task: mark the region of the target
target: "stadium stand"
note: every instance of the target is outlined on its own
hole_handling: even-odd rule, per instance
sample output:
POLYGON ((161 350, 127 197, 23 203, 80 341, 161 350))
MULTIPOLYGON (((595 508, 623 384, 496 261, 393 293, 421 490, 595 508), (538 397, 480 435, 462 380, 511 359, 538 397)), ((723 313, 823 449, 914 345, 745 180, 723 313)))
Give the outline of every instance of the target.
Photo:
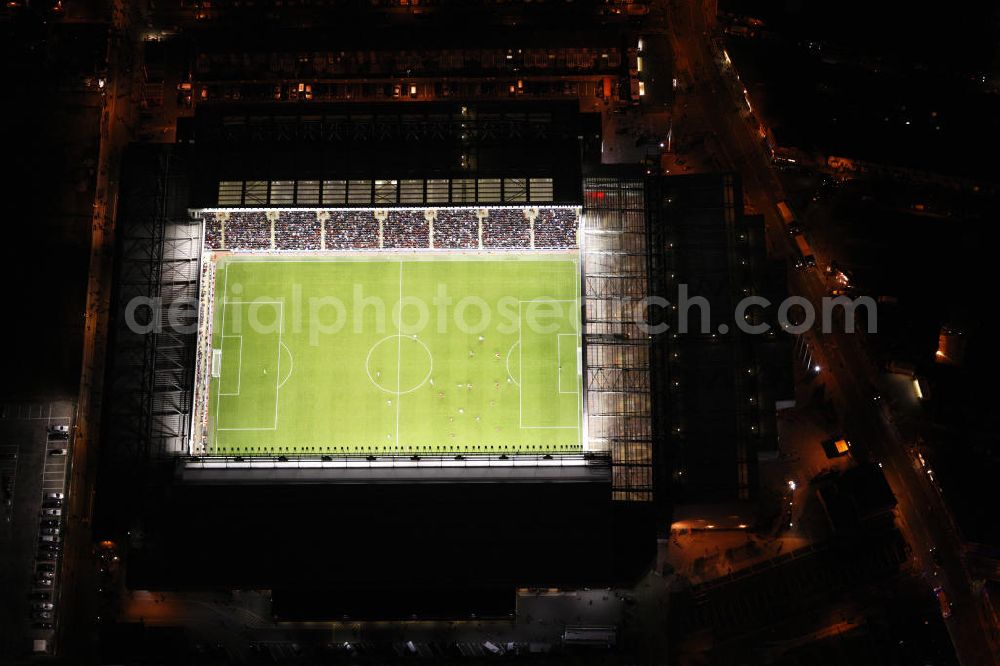
MULTIPOLYGON (((196 386, 204 387, 204 390, 196 391, 196 398, 199 403, 195 413, 202 415, 199 422, 192 424, 199 441, 203 441, 208 425, 208 406, 210 393, 207 389, 211 374, 211 340, 210 329, 213 318, 215 294, 216 263, 210 261, 202 262, 201 277, 201 293, 197 361, 195 369, 196 375, 196 386)), ((197 453, 204 453, 204 446, 200 445, 197 453)), ((213 219, 213 223, 218 226, 218 221, 213 219)))
MULTIPOLYGON (((204 249, 209 250, 284 252, 334 250, 395 249, 430 249, 432 230, 423 209, 389 210, 381 226, 375 212, 370 209, 325 211, 303 210, 207 212, 202 213, 205 224, 204 249)), ((540 208, 534 222, 534 240, 532 244, 532 224, 522 208, 486 208, 487 215, 480 221, 476 208, 438 208, 433 223, 433 248, 438 249, 569 249, 577 247, 577 211, 567 208, 540 208)))
POLYGON ((211 250, 218 249, 222 249, 222 244, 221 223, 214 213, 204 213, 205 227, 204 247, 211 250))
POLYGON ((230 212, 228 220, 224 222, 225 239, 227 248, 237 248, 250 250, 271 249, 271 224, 264 211, 254 211, 250 212, 242 211, 240 212, 230 212))
POLYGON ((379 225, 372 212, 370 211, 331 212, 330 218, 326 223, 326 250, 370 249, 379 247, 378 230, 379 225))
POLYGON ((478 248, 478 220, 475 210, 467 209, 439 209, 434 224, 434 248, 457 248, 474 249, 478 248))
POLYGON ((483 220, 483 245, 487 248, 530 248, 531 244, 529 224, 522 209, 494 209, 489 211, 488 217, 483 220))
POLYGON ((316 211, 288 211, 282 213, 275 222, 275 247, 279 250, 313 251, 322 249, 322 226, 316 211))
POLYGON ((541 249, 575 247, 576 243, 577 217, 575 211, 564 209, 540 209, 539 214, 535 221, 534 228, 534 248, 541 249))
POLYGON ((383 247, 388 248, 425 248, 429 246, 429 226, 423 210, 405 210, 403 211, 390 211, 383 227, 383 247))

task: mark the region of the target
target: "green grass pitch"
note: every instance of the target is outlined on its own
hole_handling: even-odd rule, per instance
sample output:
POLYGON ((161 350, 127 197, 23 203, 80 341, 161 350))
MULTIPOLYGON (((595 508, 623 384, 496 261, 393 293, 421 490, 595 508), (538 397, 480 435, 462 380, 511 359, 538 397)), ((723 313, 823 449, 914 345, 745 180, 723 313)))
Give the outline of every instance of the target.
POLYGON ((289 258, 224 256, 218 260, 212 329, 213 375, 210 383, 206 453, 215 455, 344 454, 484 454, 582 451, 582 382, 579 299, 580 279, 576 253, 504 255, 345 255, 341 257, 289 258))

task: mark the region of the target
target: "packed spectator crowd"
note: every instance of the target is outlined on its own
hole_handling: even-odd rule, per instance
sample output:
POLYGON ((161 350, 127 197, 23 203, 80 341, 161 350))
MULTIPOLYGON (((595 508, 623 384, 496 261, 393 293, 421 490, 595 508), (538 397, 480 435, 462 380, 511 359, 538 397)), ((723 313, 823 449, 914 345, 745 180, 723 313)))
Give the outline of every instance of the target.
POLYGON ((222 245, 221 222, 214 213, 204 213, 205 231, 204 245, 206 249, 221 249, 222 245))
POLYGON ((397 211, 393 210, 388 212, 388 216, 383 225, 383 247, 388 248, 424 248, 429 247, 429 225, 423 210, 403 210, 397 211))
POLYGON ((379 247, 378 230, 379 224, 371 210, 352 212, 330 212, 330 218, 325 222, 326 232, 326 249, 331 250, 370 249, 379 247))
POLYGON ((227 248, 238 248, 250 250, 271 248, 271 224, 264 211, 242 211, 229 213, 229 218, 224 222, 225 244, 227 248))
POLYGON ((434 220, 434 248, 473 249, 478 249, 478 227, 479 221, 474 209, 439 209, 434 220))
POLYGON ((576 247, 577 217, 575 210, 563 209, 541 208, 534 224, 534 247, 543 249, 576 247))
POLYGON ((322 249, 322 225, 316 211, 285 211, 274 221, 274 229, 275 249, 282 250, 314 251, 322 249))
MULTIPOLYGON (((212 339, 211 330, 213 319, 215 292, 216 264, 210 261, 202 263, 200 311, 195 384, 196 407, 194 425, 199 452, 204 453, 204 443, 208 427, 208 404, 209 400, 212 356, 212 339)), ((214 224, 219 225, 218 220, 213 220, 214 224)))
POLYGON ((484 248, 530 248, 531 244, 529 223, 522 209, 512 208, 514 209, 492 209, 483 221, 482 239, 484 248))
POLYGON ((227 213, 205 213, 205 248, 211 250, 264 251, 298 251, 430 248, 432 234, 434 249, 480 249, 480 233, 483 249, 553 249, 576 248, 577 211, 566 208, 540 208, 534 222, 534 240, 532 244, 532 224, 522 208, 488 208, 481 221, 475 208, 440 208, 435 211, 432 230, 423 210, 388 210, 381 226, 374 210, 341 211, 283 210, 276 215, 261 211, 236 211, 227 213))

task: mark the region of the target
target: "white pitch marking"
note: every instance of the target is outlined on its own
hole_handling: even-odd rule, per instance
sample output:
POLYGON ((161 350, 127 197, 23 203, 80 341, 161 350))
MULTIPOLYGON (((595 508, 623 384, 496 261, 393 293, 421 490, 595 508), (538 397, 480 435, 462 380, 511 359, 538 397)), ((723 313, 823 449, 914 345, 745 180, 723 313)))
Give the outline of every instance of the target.
POLYGON ((275 392, 275 412, 274 423, 272 427, 219 427, 217 422, 215 431, 274 431, 278 430, 279 416, 279 405, 280 385, 284 382, 280 382, 281 356, 281 348, 285 346, 282 340, 283 327, 283 301, 273 301, 272 304, 279 304, 278 337, 278 341, 276 347, 276 361, 277 371, 275 374, 276 387, 275 392))
MULTIPOLYGON (((520 344, 520 340, 511 345, 507 353, 505 363, 507 374, 510 381, 516 385, 520 385, 518 381, 514 379, 509 367, 510 356, 515 347, 518 347, 520 344)), ((520 371, 519 374, 520 377, 520 371)))
POLYGON ((289 358, 289 370, 284 380, 282 380, 278 386, 279 389, 284 386, 290 378, 293 372, 294 368, 294 361, 293 356, 290 349, 283 342, 279 342, 279 345, 284 349, 287 354, 289 358))
POLYGON ((243 339, 242 335, 235 336, 233 335, 228 336, 222 335, 221 338, 222 340, 235 338, 239 339, 240 344, 239 347, 239 351, 237 377, 237 389, 235 393, 230 392, 224 393, 221 392, 221 372, 218 380, 220 381, 219 396, 239 396, 241 389, 242 359, 243 339))
POLYGON ((420 388, 426 383, 434 384, 430 377, 433 372, 433 356, 425 343, 419 339, 415 340, 427 353, 430 364, 429 370, 421 382, 406 391, 393 391, 386 388, 375 380, 381 378, 381 371, 377 370, 373 378, 370 367, 370 359, 375 349, 379 347, 382 343, 392 338, 400 338, 400 345, 402 337, 397 334, 391 334, 379 340, 370 347, 365 360, 365 364, 366 373, 371 383, 379 390, 391 395, 399 396, 414 392, 420 388))
POLYGON ((396 421, 395 431, 396 433, 395 444, 397 451, 400 445, 399 436, 399 424, 401 399, 399 397, 399 393, 401 389, 401 368, 402 326, 403 286, 403 262, 399 262, 399 310, 397 326, 398 339, 397 348, 397 380, 396 421))
POLYGON ((570 337, 575 340, 578 334, 574 333, 559 333, 557 336, 557 354, 558 388, 558 393, 563 394, 571 394, 576 395, 579 393, 578 386, 575 390, 569 391, 562 390, 561 382, 561 368, 562 364, 561 341, 563 337, 570 337))
MULTIPOLYGON (((521 321, 523 318, 521 315, 521 306, 525 303, 578 303, 578 301, 573 299, 532 299, 528 300, 519 300, 519 312, 518 327, 519 339, 518 343, 519 347, 519 362, 523 357, 521 341, 521 321)), ((519 428, 524 429, 575 429, 579 431, 579 423, 571 426, 527 426, 523 425, 523 390, 521 390, 519 385, 519 428)), ((579 422, 579 407, 576 421, 579 422)), ((523 374, 523 363, 521 366, 523 374)))

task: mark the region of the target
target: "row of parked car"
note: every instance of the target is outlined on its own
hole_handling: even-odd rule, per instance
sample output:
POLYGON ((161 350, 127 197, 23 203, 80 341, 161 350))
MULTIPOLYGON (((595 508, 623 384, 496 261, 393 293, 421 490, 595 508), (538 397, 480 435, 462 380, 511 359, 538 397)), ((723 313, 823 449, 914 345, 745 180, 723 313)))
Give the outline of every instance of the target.
POLYGON ((62 515, 65 496, 60 492, 51 492, 44 495, 39 526, 39 540, 36 556, 34 576, 34 590, 31 594, 33 627, 37 629, 53 629, 54 609, 52 594, 62 550, 62 515))
MULTIPOLYGON (((53 630, 55 609, 53 597, 62 549, 64 504, 65 494, 61 492, 46 492, 43 497, 42 507, 40 513, 38 540, 33 577, 33 591, 31 591, 33 628, 43 630, 53 630)), ((49 430, 49 439, 69 439, 69 426, 55 426, 49 430)), ((67 449, 50 449, 47 455, 54 456, 67 455, 67 449)))

